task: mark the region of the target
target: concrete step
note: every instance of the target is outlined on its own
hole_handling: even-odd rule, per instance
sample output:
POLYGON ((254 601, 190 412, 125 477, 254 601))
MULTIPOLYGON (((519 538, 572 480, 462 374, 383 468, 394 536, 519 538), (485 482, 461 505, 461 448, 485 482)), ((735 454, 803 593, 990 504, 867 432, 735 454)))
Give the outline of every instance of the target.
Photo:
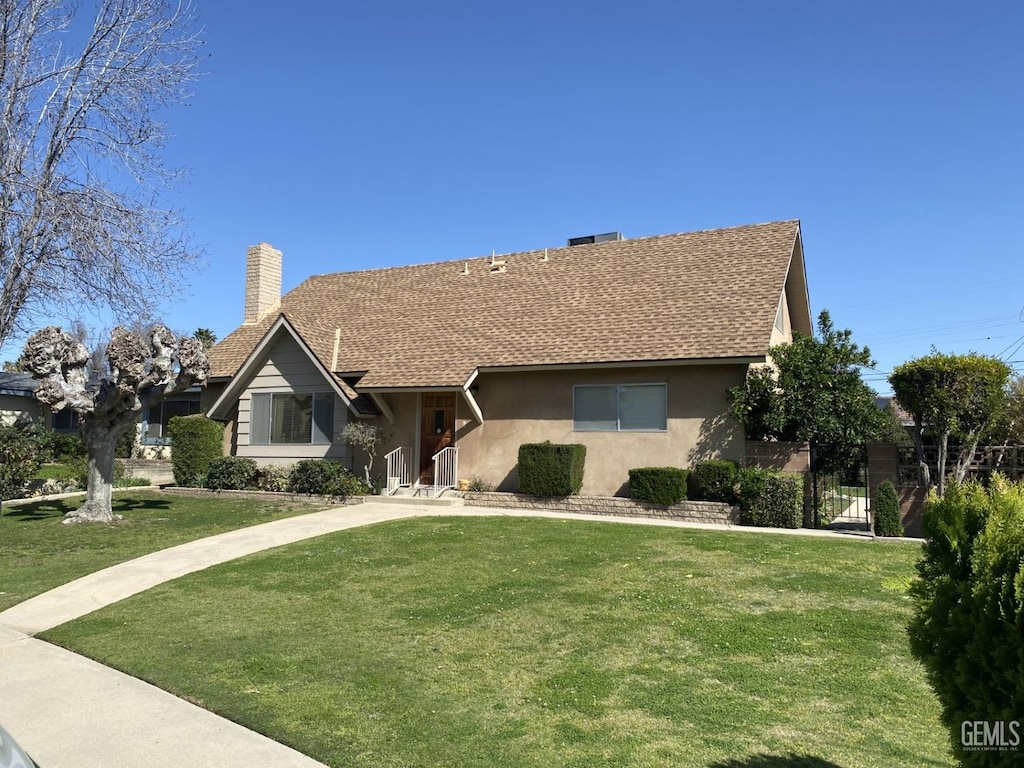
POLYGON ((441 507, 453 507, 464 506, 464 500, 460 497, 447 495, 440 497, 429 497, 422 494, 418 495, 406 494, 397 494, 392 496, 368 496, 363 499, 368 503, 401 504, 411 504, 441 507))

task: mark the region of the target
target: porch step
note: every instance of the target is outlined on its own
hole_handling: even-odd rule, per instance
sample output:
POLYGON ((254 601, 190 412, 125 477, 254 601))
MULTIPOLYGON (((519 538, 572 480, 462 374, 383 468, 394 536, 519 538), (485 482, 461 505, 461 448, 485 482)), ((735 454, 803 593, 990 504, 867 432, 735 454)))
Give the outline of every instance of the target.
POLYGON ((464 500, 457 496, 429 497, 422 494, 414 496, 408 489, 400 489, 395 495, 391 496, 386 495, 365 497, 366 501, 372 503, 399 504, 408 504, 413 503, 418 505, 442 507, 455 507, 464 505, 464 500))

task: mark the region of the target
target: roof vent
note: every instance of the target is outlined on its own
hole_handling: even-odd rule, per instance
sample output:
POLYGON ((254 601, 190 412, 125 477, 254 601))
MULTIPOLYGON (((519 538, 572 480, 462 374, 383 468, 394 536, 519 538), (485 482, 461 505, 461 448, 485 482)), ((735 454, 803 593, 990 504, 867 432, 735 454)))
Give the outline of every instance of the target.
POLYGON ((569 238, 567 242, 568 246, 572 246, 590 244, 613 241, 620 241, 624 239, 620 232, 609 232, 611 233, 598 234, 573 238, 569 238))

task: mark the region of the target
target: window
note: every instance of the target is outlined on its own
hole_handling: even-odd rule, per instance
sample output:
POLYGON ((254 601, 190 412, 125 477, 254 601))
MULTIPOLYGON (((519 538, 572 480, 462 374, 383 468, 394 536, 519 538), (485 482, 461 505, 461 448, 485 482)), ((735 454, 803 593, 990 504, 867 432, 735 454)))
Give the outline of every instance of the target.
POLYGON ((52 427, 54 431, 63 432, 70 432, 79 430, 81 425, 79 413, 69 408, 66 408, 53 414, 52 421, 52 427))
POLYGON ((774 324, 775 329, 781 333, 785 333, 784 305, 784 298, 780 300, 774 324))
POLYGON ((170 439, 167 435, 167 429, 171 418, 178 416, 187 416, 200 413, 200 403, 198 393, 196 395, 187 399, 176 399, 163 401, 149 408, 144 415, 145 429, 141 439, 143 445, 165 445, 170 444, 170 439))
POLYGON ((267 394, 252 394, 250 418, 250 444, 330 444, 333 440, 334 398, 331 393, 281 393, 267 394))
POLYGON ((663 384, 602 385, 578 385, 574 387, 573 418, 573 431, 667 431, 667 385, 663 384))

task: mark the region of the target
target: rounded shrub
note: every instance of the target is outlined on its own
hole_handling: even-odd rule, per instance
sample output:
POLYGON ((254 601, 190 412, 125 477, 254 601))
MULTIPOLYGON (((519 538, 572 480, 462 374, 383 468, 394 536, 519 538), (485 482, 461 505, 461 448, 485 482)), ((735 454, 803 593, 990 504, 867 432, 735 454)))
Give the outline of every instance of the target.
POLYGON ((254 485, 254 479, 257 473, 257 466, 254 460, 245 457, 229 456, 224 456, 212 460, 209 465, 206 476, 206 487, 215 490, 243 490, 254 485))
POLYGON ((288 479, 288 490, 294 493, 299 493, 346 498, 350 496, 367 494, 371 491, 365 484, 353 476, 351 472, 340 462, 326 459, 305 459, 296 463, 290 471, 288 479))
POLYGON ((942 498, 932 498, 924 509, 922 526, 926 541, 910 593, 915 605, 909 631, 912 653, 923 665, 942 708, 942 721, 950 733, 953 752, 963 766, 1019 766, 1020 751, 975 751, 963 748, 962 731, 964 722, 1019 723, 1024 704, 1024 485, 1007 483, 1000 475, 994 475, 987 489, 975 482, 949 486, 942 498))
POLYGON ((896 489, 892 482, 887 480, 880 483, 876 490, 872 505, 874 512, 874 526, 875 534, 879 536, 900 537, 904 535, 904 531, 896 489))
POLYGON ((636 500, 668 506, 679 503, 687 498, 687 482, 688 470, 672 467, 646 467, 629 470, 629 485, 630 497, 636 500))
POLYGON ((203 487, 210 462, 223 455, 223 425, 202 415, 173 416, 168 423, 168 431, 172 445, 172 468, 175 482, 178 486, 191 487, 203 487))
POLYGON ((688 494, 689 499, 732 503, 736 500, 734 488, 736 480, 737 466, 735 462, 728 460, 708 460, 696 463, 689 473, 688 494))
POLYGON ((258 490, 270 492, 284 492, 288 490, 289 468, 276 465, 266 465, 258 468, 252 482, 258 490))

